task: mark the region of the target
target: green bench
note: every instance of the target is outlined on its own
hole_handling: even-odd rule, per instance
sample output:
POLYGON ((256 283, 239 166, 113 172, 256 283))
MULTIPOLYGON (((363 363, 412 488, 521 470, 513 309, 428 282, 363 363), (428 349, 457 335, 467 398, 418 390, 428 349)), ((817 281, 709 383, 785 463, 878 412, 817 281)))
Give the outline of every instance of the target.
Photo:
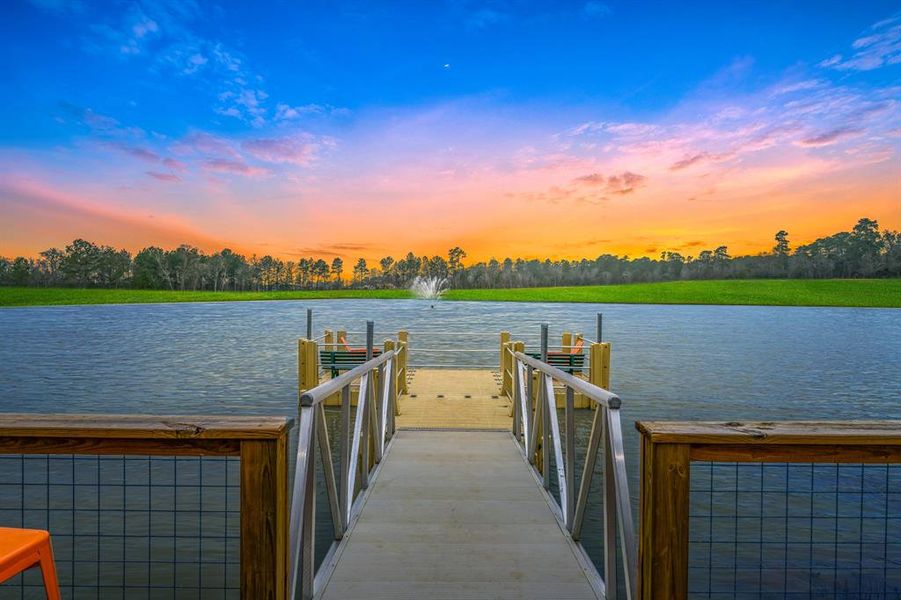
MULTIPOLYGON (((548 352, 547 363, 570 374, 574 374, 575 370, 581 372, 586 368, 584 367, 585 357, 582 353, 578 353, 548 352)), ((539 353, 527 353, 528 356, 540 360, 542 355, 539 353)))
MULTIPOLYGON (((332 378, 337 377, 341 371, 347 371, 366 362, 366 352, 358 350, 320 350, 319 355, 320 367, 329 370, 332 378)), ((380 355, 382 350, 378 348, 373 348, 373 357, 380 355)))

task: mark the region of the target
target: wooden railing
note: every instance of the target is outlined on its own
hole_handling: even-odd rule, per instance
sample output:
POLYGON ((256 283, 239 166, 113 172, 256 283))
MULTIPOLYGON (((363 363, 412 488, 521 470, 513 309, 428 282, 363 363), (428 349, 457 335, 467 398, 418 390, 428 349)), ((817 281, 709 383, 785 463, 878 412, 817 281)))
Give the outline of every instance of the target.
POLYGON ((786 422, 744 423, 674 422, 638 422, 636 426, 641 434, 641 469, 639 559, 639 597, 645 599, 685 599, 689 593, 689 534, 691 495, 691 463, 697 461, 716 463, 810 463, 901 464, 901 421, 879 421, 875 422, 786 422))
POLYGON ((279 417, 218 417, 103 415, 0 414, 0 454, 187 456, 240 456, 240 589, 242 598, 280 600, 286 597, 288 557, 287 454, 287 436, 292 421, 279 417))

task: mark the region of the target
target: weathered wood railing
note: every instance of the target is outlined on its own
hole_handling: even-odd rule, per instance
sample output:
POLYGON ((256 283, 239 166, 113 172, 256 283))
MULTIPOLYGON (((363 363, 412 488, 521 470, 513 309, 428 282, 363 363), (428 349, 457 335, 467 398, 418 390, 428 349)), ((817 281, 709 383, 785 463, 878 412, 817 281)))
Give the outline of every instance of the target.
MULTIPOLYGON (((768 422, 754 423, 666 422, 638 422, 636 426, 641 434, 641 527, 639 557, 639 596, 643 599, 684 599, 689 597, 689 538, 691 498, 692 462, 699 461, 714 463, 828 463, 881 464, 886 465, 901 464, 901 421, 847 422, 768 422)), ((813 493, 813 480, 811 475, 811 489, 785 490, 785 495, 813 493)), ((891 507, 887 504, 878 508, 888 519, 891 507)), ((816 598, 805 579, 804 593, 816 598)), ((882 569, 897 569, 886 562, 882 569)), ((736 499, 735 512, 742 511, 736 499)), ((889 597, 878 594, 878 589, 872 597, 889 597)), ((790 486, 787 474, 785 484, 790 486)))
POLYGON ((394 433, 398 383, 398 349, 386 348, 382 354, 334 378, 301 393, 299 423, 298 446, 290 522, 291 597, 312 598, 319 590, 332 565, 331 557, 337 547, 334 542, 318 573, 314 564, 316 461, 321 461, 333 528, 336 542, 341 540, 348 526, 358 514, 362 504, 362 492, 368 488, 372 471, 381 460, 394 433), (336 480, 324 408, 325 400, 337 394, 341 397, 339 475, 336 480), (355 414, 351 427, 351 386, 360 382, 355 414))
POLYGON ((240 456, 240 589, 242 598, 280 600, 286 596, 288 559, 287 494, 287 436, 292 421, 278 417, 87 415, 0 414, 0 454, 183 456, 240 456))
MULTIPOLYGON (((627 479, 620 415, 621 398, 608 391, 523 353, 521 342, 512 342, 512 379, 514 412, 513 434, 528 461, 543 480, 545 490, 551 487, 551 455, 552 451, 559 494, 558 517, 580 550, 585 552, 580 542, 585 514, 599 449, 603 451, 603 542, 604 548, 603 575, 596 572, 591 574, 593 586, 609 600, 617 597, 616 537, 618 529, 623 560, 624 584, 627 598, 635 598, 636 559, 636 539, 627 479), (574 398, 577 393, 590 400, 596 407, 578 491, 575 476, 575 439, 574 398), (563 437, 558 420, 554 381, 565 388, 563 437), (537 387, 531 384, 537 375, 537 387)), ((592 569, 590 560, 586 560, 587 567, 592 569)))

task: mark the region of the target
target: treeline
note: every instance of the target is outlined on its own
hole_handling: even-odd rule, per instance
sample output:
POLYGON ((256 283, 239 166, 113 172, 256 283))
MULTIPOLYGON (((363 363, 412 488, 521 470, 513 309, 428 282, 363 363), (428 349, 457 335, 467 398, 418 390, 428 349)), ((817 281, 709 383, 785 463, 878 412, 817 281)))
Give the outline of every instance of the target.
POLYGON ((751 256, 731 257, 726 246, 700 252, 697 257, 666 251, 656 259, 603 254, 594 259, 545 261, 508 258, 464 265, 465 251, 454 246, 446 257, 409 254, 398 260, 388 256, 371 265, 360 257, 348 271, 341 259, 302 258, 297 261, 284 261, 268 255, 246 257, 227 249, 209 255, 187 244, 170 250, 150 246, 132 256, 129 252, 77 239, 63 249, 51 248, 34 257, 0 258, 0 285, 17 286, 130 287, 135 288, 185 290, 258 290, 353 288, 407 288, 416 276, 446 277, 454 288, 482 288, 581 285, 697 279, 901 277, 901 232, 879 230, 878 222, 863 217, 849 232, 841 232, 792 249, 786 230, 776 233, 773 251, 751 256))

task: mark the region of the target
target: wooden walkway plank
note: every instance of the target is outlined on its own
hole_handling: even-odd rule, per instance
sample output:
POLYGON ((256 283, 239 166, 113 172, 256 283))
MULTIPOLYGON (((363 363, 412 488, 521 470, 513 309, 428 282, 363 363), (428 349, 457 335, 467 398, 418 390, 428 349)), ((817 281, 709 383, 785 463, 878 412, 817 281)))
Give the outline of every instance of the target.
POLYGON ((486 431, 406 431, 399 431, 355 525, 351 528, 336 558, 337 564, 324 590, 323 598, 561 598, 584 599, 597 597, 569 541, 565 537, 544 496, 526 466, 509 433, 486 431))

